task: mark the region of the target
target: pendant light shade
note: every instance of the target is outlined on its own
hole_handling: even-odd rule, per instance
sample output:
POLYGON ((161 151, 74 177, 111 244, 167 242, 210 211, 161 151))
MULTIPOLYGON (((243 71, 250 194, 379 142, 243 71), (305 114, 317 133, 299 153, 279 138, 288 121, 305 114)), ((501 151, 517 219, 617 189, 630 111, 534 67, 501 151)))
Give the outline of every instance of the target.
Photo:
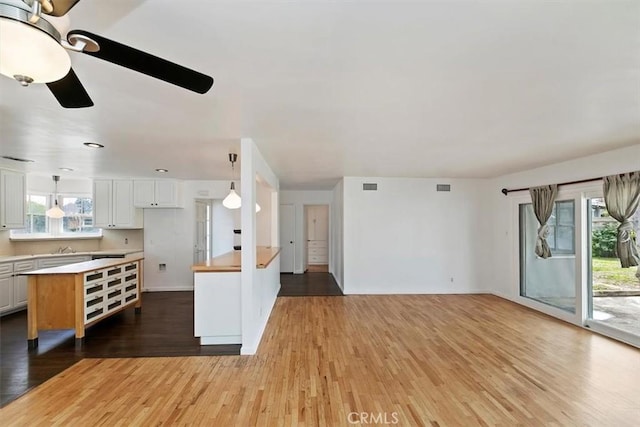
POLYGON ((241 207, 241 200, 240 196, 236 193, 235 188, 234 182, 231 182, 230 192, 223 201, 223 206, 229 209, 237 209, 241 207))
MULTIPOLYGON (((241 207, 241 197, 236 193, 235 188, 235 184, 232 180, 230 187, 230 191, 228 195, 224 199, 222 203, 225 208, 232 209, 237 209, 241 207)), ((234 175, 234 165, 237 160, 237 153, 229 153, 229 160, 232 166, 232 175, 234 175)), ((261 211, 261 207, 257 202, 256 205, 256 213, 261 211)))
POLYGON ((57 219, 63 218, 65 215, 64 211, 58 206, 57 193, 57 184, 60 178, 60 177, 54 174, 53 179, 55 184, 54 197, 54 206, 46 211, 45 214, 47 217, 57 219))

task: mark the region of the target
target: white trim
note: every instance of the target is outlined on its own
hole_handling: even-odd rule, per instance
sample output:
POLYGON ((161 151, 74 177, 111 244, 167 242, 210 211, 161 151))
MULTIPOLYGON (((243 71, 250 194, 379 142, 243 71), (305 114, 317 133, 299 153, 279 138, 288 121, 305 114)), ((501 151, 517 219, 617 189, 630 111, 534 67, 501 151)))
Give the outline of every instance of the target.
POLYGON ((12 236, 10 234, 9 241, 42 241, 65 240, 99 240, 103 238, 102 232, 99 234, 77 234, 79 235, 71 234, 52 235, 44 234, 28 234, 12 236))
POLYGON ((204 337, 200 337, 200 345, 210 345, 231 344, 241 344, 242 339, 241 335, 230 335, 228 336, 204 337))
POLYGON ((587 329, 604 336, 621 341, 632 346, 640 348, 640 337, 633 334, 610 326, 592 319, 587 319, 584 326, 586 330, 587 329))
POLYGON ((153 292, 174 291, 192 291, 194 290, 193 286, 176 286, 172 287, 144 287, 141 292, 153 292))

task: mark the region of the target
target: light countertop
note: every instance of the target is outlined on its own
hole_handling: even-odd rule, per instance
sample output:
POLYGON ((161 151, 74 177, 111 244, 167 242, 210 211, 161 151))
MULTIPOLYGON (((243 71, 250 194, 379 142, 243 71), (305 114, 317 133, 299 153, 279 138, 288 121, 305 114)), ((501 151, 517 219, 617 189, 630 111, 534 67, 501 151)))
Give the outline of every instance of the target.
MULTIPOLYGON (((196 264, 192 266, 192 271, 196 273, 199 272, 241 272, 241 251, 232 251, 216 257, 201 263, 196 264)), ((257 268, 265 268, 273 261, 280 251, 280 247, 273 247, 259 246, 256 248, 257 268)))
POLYGON ((0 263, 29 260, 35 260, 43 258, 52 258, 59 257, 80 256, 107 255, 122 255, 126 256, 134 253, 143 252, 143 249, 109 249, 111 250, 89 251, 82 251, 70 253, 53 253, 55 254, 46 253, 27 255, 4 256, 0 255, 0 263))
POLYGON ((22 273, 24 275, 36 275, 59 274, 75 274, 88 272, 101 269, 137 261, 144 259, 142 256, 133 256, 129 258, 106 258, 83 262, 70 264, 62 266, 41 269, 22 273))

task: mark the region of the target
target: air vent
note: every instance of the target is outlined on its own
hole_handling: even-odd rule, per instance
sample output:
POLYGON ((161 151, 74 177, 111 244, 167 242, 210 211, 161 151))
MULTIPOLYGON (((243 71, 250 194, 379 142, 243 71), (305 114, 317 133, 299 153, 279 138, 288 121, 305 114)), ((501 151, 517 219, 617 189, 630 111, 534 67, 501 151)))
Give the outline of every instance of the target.
POLYGON ((363 183, 363 190, 366 191, 377 191, 377 183, 363 183))
POLYGON ((436 189, 439 192, 450 192, 451 190, 451 185, 449 184, 437 184, 436 189))

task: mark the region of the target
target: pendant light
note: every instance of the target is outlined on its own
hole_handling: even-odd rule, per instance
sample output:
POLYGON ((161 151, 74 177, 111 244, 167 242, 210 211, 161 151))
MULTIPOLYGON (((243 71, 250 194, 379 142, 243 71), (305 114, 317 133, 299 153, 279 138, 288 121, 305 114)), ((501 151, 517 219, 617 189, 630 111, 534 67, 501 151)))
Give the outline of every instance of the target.
POLYGON ((233 182, 234 174, 234 165, 237 160, 237 153, 229 153, 229 160, 232 166, 232 181, 230 187, 230 191, 223 201, 223 206, 229 209, 237 209, 241 207, 241 200, 240 196, 236 193, 235 188, 235 183, 233 182))
MULTIPOLYGON (((229 160, 232 166, 232 181, 230 186, 230 191, 223 201, 223 206, 229 209, 237 209, 241 207, 241 197, 236 193, 235 188, 235 182, 234 184, 233 179, 235 176, 234 169, 234 165, 237 160, 237 153, 229 153, 229 160)), ((261 208, 257 202, 256 205, 256 213, 261 211, 261 208)))
POLYGON ((47 217, 56 219, 63 218, 65 215, 64 211, 58 206, 57 193, 57 184, 60 178, 59 176, 53 174, 53 180, 55 184, 54 197, 54 206, 46 211, 45 214, 47 217))

